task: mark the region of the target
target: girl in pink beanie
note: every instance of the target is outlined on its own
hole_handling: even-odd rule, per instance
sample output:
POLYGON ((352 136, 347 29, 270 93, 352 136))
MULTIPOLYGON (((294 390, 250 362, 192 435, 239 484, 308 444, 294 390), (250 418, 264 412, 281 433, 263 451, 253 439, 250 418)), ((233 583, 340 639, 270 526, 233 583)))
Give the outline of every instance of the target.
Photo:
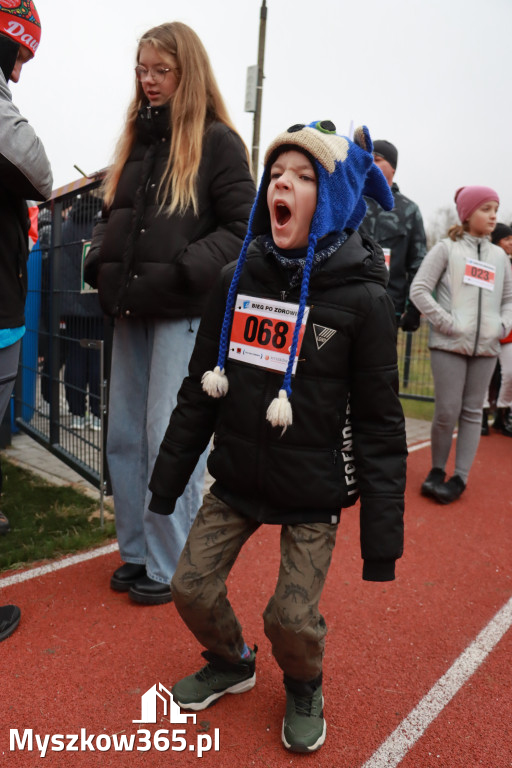
POLYGON ((500 347, 500 339, 505 337, 512 327, 512 269, 505 252, 489 240, 496 225, 499 196, 493 189, 483 186, 468 186, 457 189, 455 200, 461 224, 451 228, 447 237, 434 246, 426 256, 411 285, 410 299, 430 322, 429 344, 435 391, 435 410, 431 433, 432 468, 421 488, 422 494, 434 498, 438 503, 448 504, 459 498, 466 486, 468 476, 480 439, 483 405, 500 347), (445 469, 452 443, 453 431, 458 421, 454 475, 445 483, 445 469))
POLYGON ((499 196, 493 189, 485 186, 467 186, 459 188, 456 192, 454 198, 456 205, 458 214, 462 225, 469 221, 470 217, 478 208, 486 203, 494 202, 499 206, 499 196))

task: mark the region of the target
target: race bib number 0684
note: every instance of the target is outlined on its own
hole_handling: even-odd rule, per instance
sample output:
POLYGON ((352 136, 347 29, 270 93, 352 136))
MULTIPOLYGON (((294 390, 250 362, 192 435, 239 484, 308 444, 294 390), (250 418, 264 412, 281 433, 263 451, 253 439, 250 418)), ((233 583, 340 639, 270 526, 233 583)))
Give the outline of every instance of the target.
MULTIPOLYGON (((284 373, 287 366, 299 305, 290 303, 261 299, 244 295, 238 295, 235 304, 228 356, 229 358, 284 373)), ((295 372, 309 312, 309 307, 306 307, 303 315, 298 344, 292 372, 295 372)))

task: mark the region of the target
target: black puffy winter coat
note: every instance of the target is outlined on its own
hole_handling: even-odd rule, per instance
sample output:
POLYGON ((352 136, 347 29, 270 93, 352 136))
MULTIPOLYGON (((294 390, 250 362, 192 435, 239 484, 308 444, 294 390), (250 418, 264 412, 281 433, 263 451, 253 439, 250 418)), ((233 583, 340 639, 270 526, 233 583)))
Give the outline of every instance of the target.
MULTIPOLYGON (((338 522, 341 510, 361 498, 361 545, 365 566, 362 577, 374 580, 394 578, 394 561, 402 554, 405 475, 407 453, 404 417, 399 399, 394 308, 385 288, 387 276, 381 248, 354 232, 335 254, 312 276, 307 304, 311 307, 292 389, 293 423, 283 435, 266 420, 266 410, 282 384, 282 374, 230 359, 225 366, 230 388, 224 398, 214 399, 202 392, 201 375, 216 364, 221 324, 234 265, 225 268, 200 325, 195 349, 155 466, 150 485, 153 494, 150 509, 165 514, 171 513, 200 455, 214 432, 214 447, 207 464, 215 481, 211 491, 239 512, 265 523, 338 522), (322 328, 330 330, 328 341, 320 344, 317 337, 322 328)), ((283 299, 288 281, 273 257, 265 253, 258 238, 251 244, 237 292, 269 301, 283 299)), ((287 294, 286 301, 299 303, 299 287, 287 294)))
POLYGON ((366 198, 367 212, 360 229, 384 248, 391 250, 387 291, 394 303, 396 314, 401 315, 407 307, 410 286, 426 253, 426 239, 422 217, 418 205, 401 193, 395 181, 391 188, 396 203, 391 211, 385 211, 374 199, 366 198))
POLYGON ((238 257, 255 193, 254 183, 250 174, 245 149, 239 136, 224 124, 213 122, 206 128, 203 143, 203 152, 197 180, 198 215, 190 207, 183 215, 176 213, 170 216, 161 211, 156 194, 168 160, 170 136, 168 106, 160 107, 145 107, 138 112, 136 142, 121 174, 112 205, 95 228, 91 248, 86 259, 85 278, 93 287, 98 287, 100 302, 105 313, 112 316, 172 318, 195 317, 202 314, 207 294, 223 266, 238 257))

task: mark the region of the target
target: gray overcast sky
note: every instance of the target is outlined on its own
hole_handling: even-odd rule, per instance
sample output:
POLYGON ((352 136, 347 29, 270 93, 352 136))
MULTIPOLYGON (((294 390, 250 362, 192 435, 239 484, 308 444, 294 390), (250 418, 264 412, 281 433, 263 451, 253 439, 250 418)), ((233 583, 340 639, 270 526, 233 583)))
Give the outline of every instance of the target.
MULTIPOLYGON (((496 188, 501 198, 501 219, 512 221, 511 140, 511 70, 512 0, 366 0, 359 2, 336 0, 268 0, 260 164, 264 148, 276 134, 293 123, 331 118, 340 133, 347 134, 351 125, 366 124, 373 138, 388 138, 400 149, 396 179, 402 191, 420 205, 426 225, 438 207, 452 206, 455 189, 466 184, 483 184, 496 188)), ((78 178, 74 162, 88 174, 108 165, 134 88, 133 66, 137 40, 148 28, 166 21, 181 20, 194 28, 204 42, 235 125, 251 149, 254 116, 244 112, 246 67, 256 64, 261 0, 188 0, 173 4, 167 0, 35 0, 42 24, 42 40, 34 61, 25 66, 19 84, 12 84, 13 99, 43 140, 54 170, 55 187, 78 178)))

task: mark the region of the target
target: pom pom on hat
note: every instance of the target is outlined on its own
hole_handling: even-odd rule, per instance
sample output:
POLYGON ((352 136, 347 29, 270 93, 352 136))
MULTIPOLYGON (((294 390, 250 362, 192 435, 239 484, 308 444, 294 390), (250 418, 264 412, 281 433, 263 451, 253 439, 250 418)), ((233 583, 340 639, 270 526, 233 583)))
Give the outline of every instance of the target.
POLYGON ((288 399, 288 395, 285 389, 279 390, 278 397, 271 402, 267 410, 266 417, 272 426, 276 427, 280 426, 283 427, 282 434, 286 431, 287 427, 291 425, 293 421, 292 409, 288 399))
POLYGON ((201 378, 202 386, 203 390, 211 397, 218 398, 225 396, 227 394, 229 387, 229 382, 223 368, 222 369, 216 365, 213 371, 206 371, 201 378))
POLYGON ((466 186, 458 189, 455 194, 454 198, 461 223, 464 224, 475 210, 485 203, 491 201, 499 202, 499 197, 495 190, 489 187, 483 186, 466 186))

